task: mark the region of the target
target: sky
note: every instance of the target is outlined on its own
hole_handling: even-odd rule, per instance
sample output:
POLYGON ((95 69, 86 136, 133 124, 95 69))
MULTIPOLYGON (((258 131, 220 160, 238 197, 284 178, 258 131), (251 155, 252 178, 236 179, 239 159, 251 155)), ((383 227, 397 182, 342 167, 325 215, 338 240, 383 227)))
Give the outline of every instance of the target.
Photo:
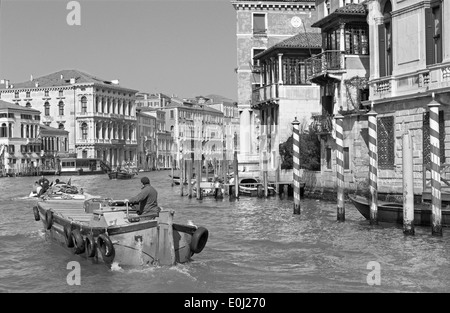
POLYGON ((75 8, 66 6, 72 1, 66 0, 0 0, 0 79, 9 79, 11 83, 27 81, 31 75, 35 78, 64 69, 76 69, 106 80, 119 79, 121 86, 145 92, 175 95, 181 98, 190 98, 201 95, 216 94, 237 101, 237 77, 235 71, 237 64, 236 39, 236 13, 230 0, 79 0, 79 25, 69 25, 67 20, 76 22, 75 8))

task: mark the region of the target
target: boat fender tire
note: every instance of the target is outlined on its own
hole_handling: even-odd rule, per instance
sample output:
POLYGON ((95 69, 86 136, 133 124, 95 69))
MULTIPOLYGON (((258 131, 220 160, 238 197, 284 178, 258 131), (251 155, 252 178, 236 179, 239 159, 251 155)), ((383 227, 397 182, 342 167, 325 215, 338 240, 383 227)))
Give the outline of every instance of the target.
POLYGON ((49 210, 47 210, 45 214, 45 219, 46 229, 49 230, 50 230, 53 224, 53 212, 49 210))
POLYGON ((209 233, 207 229, 203 227, 198 227, 198 228, 194 233, 191 240, 190 247, 192 252, 197 254, 201 252, 205 246, 208 239, 208 237, 209 233))
POLYGON ((71 236, 73 241, 74 247, 75 248, 74 251, 75 254, 80 254, 84 252, 85 250, 85 246, 83 238, 79 230, 78 229, 74 229, 72 232, 71 236))
POLYGON ((40 220, 40 216, 39 211, 37 206, 35 206, 34 205, 33 210, 35 221, 39 221, 40 220))
POLYGON ((73 248, 74 246, 73 238, 72 237, 72 228, 70 224, 66 224, 64 227, 64 234, 66 246, 69 248, 73 248))
POLYGON ((113 258, 114 260, 115 252, 114 247, 108 235, 104 234, 100 234, 97 239, 97 246, 102 255, 103 260, 107 263, 112 263, 113 258))
POLYGON ((96 246, 94 238, 92 234, 88 234, 85 238, 85 242, 86 252, 87 257, 94 257, 96 253, 96 246))

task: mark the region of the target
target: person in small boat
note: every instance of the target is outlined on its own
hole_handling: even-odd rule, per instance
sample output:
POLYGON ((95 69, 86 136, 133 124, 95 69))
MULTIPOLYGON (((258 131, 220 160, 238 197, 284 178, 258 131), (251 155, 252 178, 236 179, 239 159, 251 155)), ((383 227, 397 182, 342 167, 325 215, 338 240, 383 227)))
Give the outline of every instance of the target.
POLYGON ((40 180, 38 182, 41 187, 41 189, 38 194, 38 198, 39 197, 47 191, 50 186, 50 184, 49 180, 42 175, 40 180))
POLYGON ((55 185, 60 184, 65 184, 67 183, 63 182, 58 179, 55 180, 55 185))
POLYGON ((39 181, 35 181, 34 186, 33 184, 33 188, 32 190, 33 194, 37 194, 35 195, 39 194, 39 193, 41 189, 42 188, 38 182, 39 181))
POLYGON ((161 209, 158 205, 157 200, 158 194, 154 187, 150 185, 150 181, 148 177, 142 177, 141 180, 142 185, 141 190, 137 195, 128 199, 123 200, 131 204, 132 204, 138 215, 147 214, 152 215, 158 216, 161 209))

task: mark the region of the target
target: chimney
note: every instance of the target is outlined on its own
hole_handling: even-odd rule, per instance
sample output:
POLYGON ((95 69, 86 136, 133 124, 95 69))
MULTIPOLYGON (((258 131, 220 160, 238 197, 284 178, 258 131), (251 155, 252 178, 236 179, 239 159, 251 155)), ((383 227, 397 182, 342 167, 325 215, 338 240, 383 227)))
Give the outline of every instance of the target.
POLYGON ((111 83, 117 85, 119 85, 119 81, 117 78, 116 80, 112 80, 111 83))
POLYGON ((75 78, 71 78, 70 80, 70 84, 75 84, 75 78))
POLYGON ((8 89, 9 87, 9 80, 5 80, 5 88, 8 89))
POLYGON ((35 83, 35 87, 39 87, 39 82, 37 80, 35 83))
POLYGON ((63 74, 61 74, 60 77, 61 80, 65 79, 64 78, 63 74))
POLYGON ((30 81, 33 81, 33 75, 31 73, 30 77, 30 81))

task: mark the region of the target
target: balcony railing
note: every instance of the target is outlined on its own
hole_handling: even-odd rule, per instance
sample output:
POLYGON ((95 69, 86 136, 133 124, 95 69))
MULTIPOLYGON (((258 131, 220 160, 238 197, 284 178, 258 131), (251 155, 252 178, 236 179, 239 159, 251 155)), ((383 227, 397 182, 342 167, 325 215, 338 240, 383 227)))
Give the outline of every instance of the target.
POLYGON ((254 89, 252 93, 252 105, 256 105, 262 102, 269 101, 267 100, 279 98, 279 95, 278 84, 270 84, 272 85, 268 85, 254 89))
POLYGON ((313 120, 312 127, 315 131, 317 134, 322 135, 327 134, 331 134, 333 129, 333 117, 329 114, 323 114, 321 115, 313 115, 312 118, 313 120))
POLYGON ((335 71, 344 70, 345 68, 343 55, 344 53, 343 51, 335 50, 328 50, 312 57, 306 60, 306 64, 308 71, 308 80, 316 76, 324 73, 328 71, 335 71))

